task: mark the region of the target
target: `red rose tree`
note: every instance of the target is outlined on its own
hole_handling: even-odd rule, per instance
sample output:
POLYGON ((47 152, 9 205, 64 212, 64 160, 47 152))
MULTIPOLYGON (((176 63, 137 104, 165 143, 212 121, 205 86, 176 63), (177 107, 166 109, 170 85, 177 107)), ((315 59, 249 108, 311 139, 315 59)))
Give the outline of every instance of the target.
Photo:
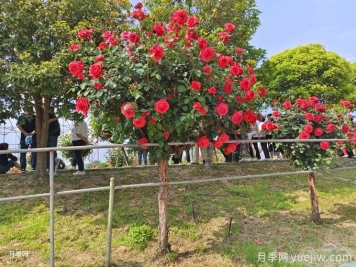
POLYGON ((312 212, 312 218, 315 223, 320 223, 320 217, 317 197, 315 189, 315 175, 313 171, 321 167, 327 167, 336 153, 342 147, 342 142, 323 141, 317 142, 318 139, 351 139, 347 142, 356 142, 356 138, 350 117, 348 114, 354 106, 348 101, 341 101, 339 106, 326 105, 319 102, 318 97, 311 97, 307 99, 297 99, 293 104, 288 100, 284 101, 280 108, 280 112, 276 109, 272 114, 274 122, 270 122, 264 126, 273 132, 274 138, 279 139, 313 140, 313 142, 280 143, 279 145, 283 150, 283 154, 288 157, 293 165, 304 170, 310 170, 309 177, 309 184, 311 196, 312 212))
MULTIPOLYGON (((245 129, 247 125, 256 121, 256 116, 254 110, 256 101, 266 94, 266 89, 257 87, 252 62, 246 61, 244 50, 229 43, 230 36, 237 33, 236 27, 231 23, 224 25, 214 38, 209 40, 198 34, 199 18, 188 14, 185 10, 176 10, 167 24, 157 21, 146 13, 138 4, 130 15, 139 22, 130 30, 119 33, 104 31, 98 33, 86 28, 78 33, 78 40, 69 47, 73 54, 74 59, 69 65, 69 71, 72 76, 72 90, 77 90, 78 94, 77 110, 85 114, 91 110, 96 122, 102 128, 102 136, 109 137, 111 142, 120 143, 128 139, 133 143, 141 142, 157 143, 159 146, 147 146, 151 162, 158 162, 160 179, 163 183, 167 180, 168 160, 172 152, 168 142, 175 141, 183 142, 194 141, 201 147, 215 146, 222 147, 229 139, 228 134, 238 127, 245 129)), ((168 248, 167 216, 167 186, 161 186, 159 194, 160 224, 160 248, 163 253, 168 248)))

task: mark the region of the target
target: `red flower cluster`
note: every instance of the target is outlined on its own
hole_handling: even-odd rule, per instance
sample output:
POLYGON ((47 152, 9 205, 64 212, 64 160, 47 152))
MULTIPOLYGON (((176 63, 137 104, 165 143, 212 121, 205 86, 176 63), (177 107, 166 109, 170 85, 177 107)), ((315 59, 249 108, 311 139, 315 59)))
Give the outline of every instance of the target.
POLYGON ((88 114, 89 106, 89 102, 88 98, 79 97, 76 101, 76 111, 81 113, 85 116, 89 115, 88 114))
MULTIPOLYGON (((161 87, 152 88, 153 82, 149 84, 145 81, 140 80, 143 72, 146 77, 145 68, 131 68, 130 73, 135 69, 134 78, 130 76, 126 77, 130 84, 120 83, 115 89, 119 88, 129 95, 121 98, 121 114, 132 122, 133 126, 137 128, 145 127, 147 123, 153 124, 172 114, 163 115, 171 109, 177 110, 181 109, 182 105, 176 105, 176 99, 183 99, 179 94, 183 91, 190 97, 184 99, 184 107, 196 110, 202 115, 215 111, 214 118, 221 117, 225 120, 231 120, 232 124, 239 125, 244 121, 250 124, 256 123, 256 114, 251 110, 243 111, 242 109, 248 106, 248 102, 254 101, 256 97, 263 97, 267 94, 267 90, 261 86, 257 91, 254 87, 257 81, 252 64, 244 65, 241 54, 245 53, 242 47, 236 47, 237 58, 216 51, 205 38, 199 36, 199 31, 195 28, 199 23, 199 19, 195 16, 189 16, 186 10, 179 10, 175 11, 167 24, 150 19, 143 9, 142 3, 137 3, 129 16, 141 22, 145 21, 139 31, 125 31, 120 34, 116 35, 109 31, 104 31, 100 34, 104 41, 99 43, 96 50, 100 56, 94 57, 92 64, 85 69, 83 61, 74 61, 69 64, 69 72, 78 79, 83 79, 87 76, 94 92, 99 95, 95 90, 101 90, 105 85, 105 94, 114 88, 111 84, 116 78, 113 69, 113 53, 120 53, 121 59, 127 56, 127 63, 132 64, 146 62, 150 58, 154 70, 157 65, 157 72, 146 75, 152 80, 164 81, 161 69, 167 62, 167 56, 178 54, 172 49, 179 47, 187 56, 196 55, 198 60, 193 60, 195 71, 181 79, 174 85, 172 81, 172 90, 168 85, 166 91, 160 92, 161 87), (154 98, 144 101, 144 106, 132 96, 140 90, 144 93, 154 91, 154 98), (143 107, 151 112, 143 115, 143 107), (182 90, 182 85, 191 89, 187 91, 182 90), (217 81, 223 72, 222 81, 217 81), (243 104, 240 108, 235 106, 239 103, 243 104), (190 82, 190 86, 185 84, 186 80, 190 82), (196 70, 195 65, 201 68, 196 70), (110 82, 103 81, 109 78, 110 82), (160 96, 156 92, 163 93, 160 96), (136 83, 134 88, 131 84, 136 83), (185 102, 187 99, 191 102, 185 102)), ((226 23, 223 30, 217 34, 221 41, 220 45, 225 44, 236 29, 235 25, 231 23, 226 23)), ((84 39, 92 38, 93 30, 84 29, 77 33, 84 43, 95 43, 84 39)), ((206 136, 202 136, 197 144, 201 147, 205 147, 209 144, 209 140, 206 136)), ((160 127, 167 141, 170 135, 161 122, 160 127)), ((227 135, 223 135, 214 141, 216 145, 222 144, 227 135)), ((74 52, 82 47, 74 43, 68 49, 74 52)), ((166 76, 174 81, 174 75, 181 71, 179 67, 177 72, 166 76)), ((236 144, 228 145, 232 150, 236 144)), ((140 92, 136 95, 141 98, 140 92)), ((322 106, 317 108, 322 111, 322 106)))

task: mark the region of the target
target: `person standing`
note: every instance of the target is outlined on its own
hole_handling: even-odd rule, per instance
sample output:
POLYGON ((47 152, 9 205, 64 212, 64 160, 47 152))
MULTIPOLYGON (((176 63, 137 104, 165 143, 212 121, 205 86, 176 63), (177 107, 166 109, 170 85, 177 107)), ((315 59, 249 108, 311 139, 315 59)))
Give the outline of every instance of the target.
MULTIPOLYGON (((35 128, 36 130, 36 120, 35 115, 31 114, 30 115, 28 111, 24 111, 24 113, 20 115, 17 121, 17 126, 20 131, 21 131, 20 144, 20 149, 36 148, 37 146, 35 128)), ((26 168, 27 164, 26 159, 26 153, 20 153, 20 160, 21 172, 24 173, 26 172, 26 168)), ((37 153, 33 152, 31 154, 31 163, 32 171, 34 171, 36 167, 37 159, 37 153)))
POLYGON ((141 147, 140 147, 138 151, 138 165, 141 166, 142 164, 142 160, 143 158, 144 165, 147 166, 147 146, 145 149, 141 147))
MULTIPOLYGON (((10 153, 6 154, 0 154, 0 174, 5 174, 13 167, 20 169, 21 167, 19 163, 16 161, 18 160, 16 156, 15 156, 10 153)), ((0 150, 8 150, 9 146, 9 144, 7 143, 1 143, 0 146, 0 150)))
MULTIPOLYGON (((252 140, 257 140, 259 139, 258 135, 259 137, 259 129, 257 123, 256 123, 252 125, 252 130, 251 134, 252 136, 252 140)), ((258 142, 253 142, 253 146, 255 151, 255 155, 258 160, 262 159, 261 158, 259 150, 258 142)))
MULTIPOLYGON (((88 128, 87 123, 83 120, 79 121, 81 122, 76 123, 72 129, 71 133, 72 135, 72 145, 75 146, 84 146, 89 144, 88 137, 88 128)), ((82 156, 82 150, 74 150, 74 160, 78 166, 78 171, 72 174, 75 175, 83 175, 85 174, 84 167, 84 162, 82 156)))
MULTIPOLYGON (((265 118, 264 116, 258 126, 258 139, 262 140, 266 140, 267 139, 266 135, 265 126, 265 118)), ((266 142, 261 142, 261 147, 264 154, 265 159, 270 159, 269 151, 268 147, 268 143, 266 142)))
MULTIPOLYGON (((55 114, 54 111, 55 110, 51 110, 49 114, 49 122, 50 120, 49 128, 48 139, 47 143, 47 147, 57 147, 58 143, 58 138, 60 134, 60 125, 58 119, 55 114)), ((55 165, 56 162, 59 163, 59 161, 56 161, 57 156, 57 152, 55 150, 54 152, 54 168, 55 166, 54 174, 56 174, 56 171, 58 167, 56 163, 55 165)), ((51 153, 47 152, 47 156, 46 169, 48 169, 49 171, 50 165, 50 154, 51 153)))

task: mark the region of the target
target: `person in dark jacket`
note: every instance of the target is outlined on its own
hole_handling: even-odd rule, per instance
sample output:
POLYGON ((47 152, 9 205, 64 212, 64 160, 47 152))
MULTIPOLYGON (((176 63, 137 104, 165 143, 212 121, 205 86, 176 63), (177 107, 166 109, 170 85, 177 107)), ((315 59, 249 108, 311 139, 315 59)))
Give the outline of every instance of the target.
MULTIPOLYGON (((58 143, 58 138, 60 134, 60 125, 58 119, 55 114, 53 109, 51 111, 49 114, 49 122, 50 120, 49 128, 48 139, 47 143, 47 147, 57 147, 58 143)), ((49 169, 50 167, 50 160, 49 162, 50 154, 48 151, 47 154, 46 169, 50 170, 49 169)), ((55 174, 58 167, 58 165, 56 163, 57 153, 55 150, 54 155, 54 160, 55 174)))
MULTIPOLYGON (((20 165, 17 160, 18 160, 16 156, 15 156, 10 153, 6 154, 0 154, 0 174, 5 174, 13 167, 20 169, 20 165)), ((9 144, 7 143, 1 143, 0 146, 0 150, 8 150, 9 146, 9 144)))
MULTIPOLYGON (((20 149, 36 148, 37 146, 35 128, 36 130, 36 120, 35 115, 31 115, 28 111, 26 111, 18 118, 17 125, 18 129, 21 131, 20 144, 20 149), (30 142, 27 141, 29 140, 30 142)), ((26 153, 20 153, 20 159, 21 171, 22 173, 26 172, 27 161, 26 160, 26 153)), ((37 161, 37 153, 31 153, 31 166, 33 171, 35 170, 37 161)))

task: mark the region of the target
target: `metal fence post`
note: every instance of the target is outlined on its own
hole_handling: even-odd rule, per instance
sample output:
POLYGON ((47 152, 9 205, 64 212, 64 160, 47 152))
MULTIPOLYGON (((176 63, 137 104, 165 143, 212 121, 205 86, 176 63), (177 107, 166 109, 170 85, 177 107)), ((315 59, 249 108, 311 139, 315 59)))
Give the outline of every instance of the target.
POLYGON ((50 151, 50 171, 50 197, 49 195, 50 201, 50 267, 54 267, 54 196, 55 192, 54 187, 54 151, 50 151))
POLYGON ((110 266, 111 256, 111 249, 112 229, 112 216, 113 212, 114 196, 115 187, 114 184, 114 179, 115 178, 111 177, 110 182, 110 190, 109 201, 108 216, 107 235, 106 257, 105 267, 109 267, 110 266))

